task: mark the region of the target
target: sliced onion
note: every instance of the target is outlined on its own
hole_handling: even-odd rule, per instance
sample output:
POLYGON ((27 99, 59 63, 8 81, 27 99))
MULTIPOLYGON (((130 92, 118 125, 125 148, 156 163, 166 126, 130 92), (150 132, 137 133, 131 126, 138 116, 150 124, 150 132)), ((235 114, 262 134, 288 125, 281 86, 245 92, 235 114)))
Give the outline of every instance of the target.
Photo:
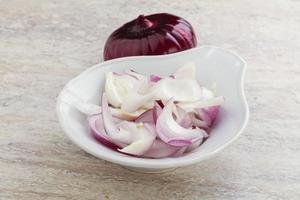
POLYGON ((177 70, 174 74, 174 75, 176 79, 181 78, 186 78, 195 79, 196 73, 196 68, 194 63, 190 62, 188 63, 187 63, 183 66, 178 69, 177 70))
POLYGON ((158 99, 165 100, 165 101, 170 99, 171 98, 175 99, 173 100, 176 101, 181 101, 179 102, 185 101, 189 102, 190 101, 197 101, 201 99, 202 95, 202 89, 198 83, 195 79, 189 79, 185 78, 179 79, 174 79, 167 77, 158 82, 153 86, 155 91, 155 97, 158 99))
POLYGON ((128 141, 130 141, 132 136, 131 135, 128 131, 123 131, 121 135, 120 133, 120 129, 118 129, 114 122, 114 121, 109 109, 107 100, 106 95, 107 94, 103 93, 102 100, 102 114, 104 127, 107 134, 113 143, 121 147, 124 147, 128 141))
POLYGON ((141 155, 150 148, 156 136, 155 132, 154 132, 152 127, 145 124, 141 127, 134 122, 122 121, 118 126, 114 124, 112 116, 109 110, 108 103, 104 92, 102 99, 102 111, 104 126, 108 136, 114 143, 123 148, 118 151, 125 153, 133 155, 141 155))
MULTIPOLYGON (((138 126, 134 126, 128 127, 127 125, 127 130, 129 130, 136 138, 131 144, 121 149, 119 149, 119 151, 127 154, 140 156, 150 149, 156 137, 155 129, 149 124, 145 123, 142 124, 144 125, 138 126)), ((130 123, 131 126, 134 123, 130 123)))
POLYGON ((123 75, 117 74, 117 75, 111 72, 106 73, 105 92, 106 92, 109 103, 115 107, 116 108, 121 106, 125 100, 124 98, 129 95, 138 93, 140 94, 144 94, 148 93, 151 88, 151 85, 146 77, 133 71, 127 71, 126 73, 122 74, 123 75))
POLYGON ((126 154, 137 156, 155 158, 168 157, 175 157, 194 150, 202 143, 204 138, 208 137, 207 133, 210 129, 217 115, 220 106, 224 101, 224 97, 216 97, 213 92, 204 87, 200 87, 199 83, 195 79, 195 66, 191 63, 179 69, 170 77, 162 78, 153 74, 148 78, 132 70, 120 74, 111 72, 107 74, 108 78, 107 83, 112 84, 104 89, 109 93, 103 93, 101 106, 91 104, 83 102, 75 102, 75 106, 79 111, 88 115, 90 132, 95 139, 105 145, 113 149, 126 154), (110 102, 112 107, 108 106, 110 102))
POLYGON ((109 103, 115 107, 120 107, 124 100, 124 98, 130 91, 130 93, 134 93, 138 90, 140 85, 138 80, 134 77, 130 75, 126 74, 122 75, 123 76, 117 75, 109 71, 106 75, 105 90, 109 103))
POLYGON ((110 148, 115 149, 115 150, 119 148, 118 146, 111 142, 104 128, 103 120, 101 115, 94 115, 88 118, 89 125, 89 129, 92 135, 96 140, 110 148))
POLYGON ((138 85, 134 86, 138 88, 137 92, 132 91, 123 98, 123 103, 121 106, 121 110, 127 112, 133 112, 140 108, 152 108, 153 106, 153 99, 155 92, 151 87, 152 87, 148 80, 145 76, 138 73, 132 70, 128 70, 127 73, 131 75, 136 77, 139 81, 138 85))
POLYGON ((192 129, 187 129, 179 125, 174 119, 172 115, 172 110, 174 105, 173 100, 172 98, 163 109, 161 114, 159 116, 156 123, 156 130, 160 139, 161 139, 166 143, 175 146, 186 146, 202 139, 202 138, 207 136, 206 132, 203 130, 198 128, 192 129))
POLYGON ((118 81, 119 80, 114 77, 116 77, 112 72, 108 72, 106 75, 105 90, 106 94, 107 92, 107 97, 111 105, 112 105, 115 107, 120 107, 123 101, 123 95, 124 97, 127 93, 127 91, 124 85, 119 83, 118 81))
POLYGON ((143 157, 156 158, 161 158, 170 156, 177 152, 181 147, 177 147, 169 145, 165 143, 161 140, 160 139, 156 139, 149 150, 143 154, 143 157))

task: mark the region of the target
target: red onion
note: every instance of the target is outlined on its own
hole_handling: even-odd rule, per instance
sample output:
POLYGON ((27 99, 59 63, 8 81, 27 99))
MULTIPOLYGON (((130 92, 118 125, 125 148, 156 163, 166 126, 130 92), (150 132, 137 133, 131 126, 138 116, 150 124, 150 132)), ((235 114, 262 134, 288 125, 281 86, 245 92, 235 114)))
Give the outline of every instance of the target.
POLYGON ((125 24, 112 33, 107 40, 104 49, 104 60, 108 60, 121 57, 145 55, 157 55, 174 53, 195 47, 197 43, 193 28, 189 22, 184 19, 177 16, 165 13, 159 13, 146 16, 141 15, 136 19, 125 24))

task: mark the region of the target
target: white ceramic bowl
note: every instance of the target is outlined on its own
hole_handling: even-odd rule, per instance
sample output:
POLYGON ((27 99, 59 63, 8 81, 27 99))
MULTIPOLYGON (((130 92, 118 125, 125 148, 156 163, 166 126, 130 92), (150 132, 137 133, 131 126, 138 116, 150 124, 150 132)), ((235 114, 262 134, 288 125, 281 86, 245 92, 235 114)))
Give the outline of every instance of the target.
POLYGON ((158 56, 143 56, 122 58, 104 62, 96 65, 86 70, 67 84, 61 92, 57 101, 57 114, 63 130, 72 141, 85 151, 97 157, 126 167, 145 172, 158 172, 199 162, 212 156, 219 152, 238 137, 244 129, 247 123, 249 115, 248 107, 244 93, 243 84, 246 66, 245 62, 241 57, 234 53, 220 48, 209 46, 202 46, 193 49, 174 54, 158 56), (222 107, 216 120, 215 125, 208 140, 195 150, 180 157, 173 158, 151 159, 128 156, 112 150, 102 145, 93 139, 88 131, 87 125, 86 116, 80 113, 72 104, 79 97, 85 101, 96 104, 100 104, 100 98, 104 88, 105 72, 110 71, 114 71, 118 72, 127 69, 132 69, 140 73, 147 75, 151 74, 168 75, 187 62, 195 62, 197 68, 196 73, 201 85, 208 86, 215 82, 217 86, 218 93, 225 97, 225 103, 222 107))

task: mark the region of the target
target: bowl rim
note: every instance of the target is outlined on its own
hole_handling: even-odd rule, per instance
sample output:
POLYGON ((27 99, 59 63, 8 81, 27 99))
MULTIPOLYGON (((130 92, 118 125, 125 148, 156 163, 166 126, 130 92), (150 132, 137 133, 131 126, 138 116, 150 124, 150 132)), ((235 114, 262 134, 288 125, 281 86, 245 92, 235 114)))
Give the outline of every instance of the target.
POLYGON ((238 138, 245 129, 249 119, 249 107, 246 99, 244 87, 244 82, 247 65, 246 61, 240 56, 236 53, 232 51, 223 48, 210 45, 204 45, 180 52, 165 55, 143 56, 135 56, 119 58, 101 62, 90 67, 85 70, 69 81, 67 83, 60 92, 57 98, 56 109, 56 113, 64 133, 68 136, 70 140, 82 149, 92 155, 96 157, 110 162, 129 167, 145 168, 158 169, 163 169, 175 167, 181 167, 193 164, 210 158, 224 149, 238 138), (220 50, 227 53, 232 55, 242 62, 241 73, 239 81, 239 86, 240 97, 243 104, 245 108, 245 115, 240 130, 230 139, 225 143, 214 150, 201 157, 192 157, 184 162, 176 161, 176 158, 171 158, 167 162, 163 162, 159 163, 156 161, 161 159, 140 158, 127 156, 125 158, 122 154, 109 156, 102 153, 91 151, 87 146, 80 143, 75 139, 73 135, 69 133, 67 126, 65 125, 63 115, 60 109, 63 102, 61 98, 63 93, 67 90, 68 86, 85 74, 89 73, 99 67, 109 67, 113 63, 118 63, 124 60, 145 59, 158 59, 164 57, 177 57, 197 50, 207 48, 216 50, 220 50), (150 162, 155 160, 155 162, 150 162), (134 160, 131 158, 135 158, 134 160))

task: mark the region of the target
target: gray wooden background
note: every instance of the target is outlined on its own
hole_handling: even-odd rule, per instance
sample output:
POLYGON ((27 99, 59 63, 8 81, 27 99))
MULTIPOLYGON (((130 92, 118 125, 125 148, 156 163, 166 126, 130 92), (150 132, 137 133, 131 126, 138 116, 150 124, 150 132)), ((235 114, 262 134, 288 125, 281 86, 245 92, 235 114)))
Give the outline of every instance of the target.
POLYGON ((210 200, 217 199, 296 200, 300 199, 300 1, 292 0, 261 1, 257 0, 167 1, 134 0, 130 1, 90 0, 63 1, 53 0, 0 0, 0 200, 33 200, 37 199, 50 200, 84 200, 155 199, 210 200), (220 46, 238 52, 248 63, 245 87, 251 114, 249 124, 243 135, 229 147, 215 157, 202 163, 164 174, 148 175, 131 172, 118 166, 90 156, 76 146, 64 135, 55 115, 55 103, 57 95, 67 81, 88 67, 102 61, 102 52, 104 43, 109 34, 117 27, 143 13, 148 14, 157 12, 169 12, 182 16, 191 22, 195 29, 199 43, 220 46))

